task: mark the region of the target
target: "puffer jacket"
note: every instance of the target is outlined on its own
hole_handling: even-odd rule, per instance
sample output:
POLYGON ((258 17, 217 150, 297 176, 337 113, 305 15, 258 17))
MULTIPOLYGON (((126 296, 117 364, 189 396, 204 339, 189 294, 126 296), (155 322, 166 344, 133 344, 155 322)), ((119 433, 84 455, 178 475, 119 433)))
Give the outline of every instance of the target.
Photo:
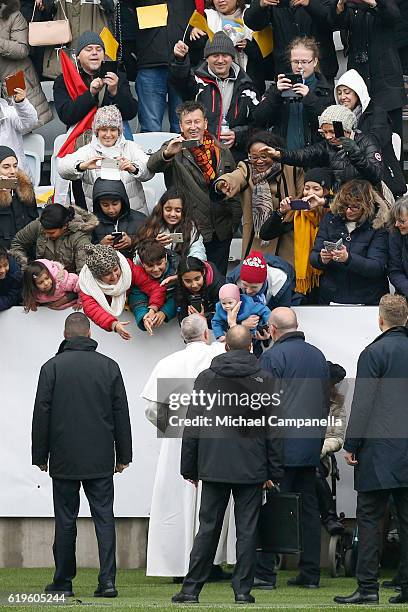
POLYGON ((19 168, 23 169, 26 173, 30 174, 30 169, 25 156, 23 140, 23 134, 29 132, 35 128, 38 122, 38 118, 36 110, 27 98, 21 102, 16 103, 13 98, 10 106, 4 99, 0 99, 0 114, 3 118, 0 122, 0 142, 5 143, 16 152, 19 168))
POLYGON ((206 60, 194 73, 190 67, 190 61, 188 53, 182 61, 173 58, 170 67, 171 82, 184 100, 196 100, 202 103, 206 109, 208 122, 208 131, 219 139, 221 134, 221 124, 224 114, 231 130, 235 132, 236 139, 232 149, 235 159, 243 159, 246 155, 246 146, 250 125, 253 120, 253 113, 258 103, 257 92, 252 82, 245 72, 236 63, 232 64, 229 77, 225 79, 218 79, 210 70, 206 60), (232 100, 228 109, 223 108, 222 87, 233 84, 232 100))
MULTIPOLYGON (((40 304, 45 304, 55 302, 66 296, 67 293, 74 293, 79 294, 79 278, 77 274, 71 273, 64 269, 61 263, 45 259, 41 259, 36 261, 38 261, 44 265, 47 269, 51 278, 53 279, 55 286, 53 294, 51 295, 44 293, 37 292, 36 298, 36 302, 40 304)), ((65 309, 77 303, 77 298, 55 309, 61 310, 65 309)))
MULTIPOLYGON (((238 324, 254 314, 259 317, 259 325, 264 325, 268 324, 269 317, 271 313, 270 309, 264 304, 254 301, 251 296, 242 293, 240 297, 241 304, 236 319, 238 324)), ((228 330, 228 318, 227 313, 219 301, 216 306, 215 314, 211 325, 215 338, 225 335, 228 330)), ((255 328, 250 330, 254 332, 255 328)))
POLYGON ((307 167, 330 167, 334 176, 334 191, 337 191, 342 184, 355 178, 364 179, 375 185, 379 184, 382 178, 383 167, 382 158, 378 145, 369 137, 359 132, 355 132, 354 140, 360 150, 359 154, 348 153, 331 145, 325 140, 304 148, 290 151, 286 150, 282 151, 280 161, 288 165, 307 167))
POLYGON ((389 251, 388 274, 389 279, 398 294, 402 294, 408 299, 408 235, 402 235, 398 229, 393 228, 389 235, 389 251))
MULTIPOLYGON (((147 165, 148 157, 139 145, 132 141, 126 140, 122 134, 114 147, 115 151, 119 151, 119 156, 127 159, 136 165, 139 170, 137 174, 132 174, 126 171, 120 171, 120 179, 124 185, 129 198, 131 208, 147 215, 149 214, 141 181, 148 181, 153 177, 153 173, 147 169, 147 165)), ((91 143, 80 148, 72 154, 69 154, 62 158, 57 158, 58 172, 63 179, 74 181, 75 180, 81 180, 88 210, 93 210, 93 202, 92 195, 94 183, 101 175, 101 169, 87 170, 83 172, 77 170, 76 167, 79 162, 86 161, 97 156, 106 156, 106 148, 103 154, 100 144, 95 134, 92 138, 91 143)))
POLYGON ((80 208, 74 206, 75 212, 75 217, 68 225, 67 232, 54 241, 47 237, 39 219, 33 221, 17 233, 11 244, 11 253, 24 268, 30 260, 43 258, 62 263, 67 270, 78 274, 85 263, 85 256, 84 245, 91 243, 91 234, 98 223, 96 216, 80 208))
MULTIPOLYGON (((13 74, 20 70, 24 71, 27 90, 27 97, 37 112, 38 118, 38 125, 44 125, 53 119, 52 112, 47 101, 40 84, 35 70, 31 60, 28 56, 29 52, 28 39, 28 24, 19 10, 19 0, 9 0, 0 7, 0 81, 4 83, 5 77, 13 74)), ((4 84, 3 84, 3 97, 7 96, 4 84)))
POLYGON ((32 221, 38 217, 34 191, 33 186, 28 176, 20 170, 17 175, 18 182, 16 191, 11 191, 0 190, 0 246, 9 248, 12 240, 19 231, 32 221))
POLYGON ((271 85, 265 94, 254 112, 254 122, 255 126, 268 128, 273 128, 273 131, 279 134, 286 140, 288 128, 290 108, 292 104, 301 104, 303 108, 302 116, 303 122, 304 141, 306 145, 316 142, 320 142, 321 138, 318 132, 318 118, 326 108, 334 103, 332 88, 323 75, 319 73, 315 73, 317 82, 316 87, 300 100, 295 102, 291 102, 286 98, 282 98, 281 94, 275 84, 271 85))
POLYGON ((128 250, 120 250, 124 256, 131 258, 133 254, 137 231, 143 225, 146 220, 146 216, 140 212, 131 209, 128 196, 124 185, 121 181, 113 180, 104 180, 100 178, 96 180, 93 192, 93 207, 94 213, 100 222, 93 231, 92 242, 97 244, 101 242, 104 237, 114 232, 123 231, 131 238, 132 243, 128 250), (115 218, 110 217, 104 214, 100 205, 100 201, 103 197, 122 200, 122 207, 119 216, 115 218))
POLYGON ((389 188, 395 197, 403 195, 406 190, 406 185, 404 176, 399 163, 396 157, 392 143, 392 124, 387 112, 370 98, 366 84, 360 74, 356 70, 352 69, 342 75, 338 81, 335 90, 336 103, 339 104, 337 92, 337 87, 342 86, 346 86, 355 92, 359 99, 361 106, 361 113, 358 119, 357 128, 364 134, 370 137, 373 141, 377 143, 383 155, 383 172, 382 179, 389 188))
POLYGON ((389 289, 386 272, 388 256, 388 233, 386 227, 388 219, 388 206, 379 196, 377 202, 373 203, 373 213, 371 220, 367 220, 359 225, 350 233, 347 227, 345 219, 339 214, 339 210, 336 205, 332 203, 332 212, 327 213, 320 224, 319 229, 310 257, 310 262, 313 267, 325 271, 320 278, 320 288, 319 301, 323 304, 331 303, 377 305, 380 299, 389 289), (342 238, 349 254, 348 260, 344 263, 331 261, 327 264, 322 263, 320 252, 324 245, 324 241, 335 242, 342 238))

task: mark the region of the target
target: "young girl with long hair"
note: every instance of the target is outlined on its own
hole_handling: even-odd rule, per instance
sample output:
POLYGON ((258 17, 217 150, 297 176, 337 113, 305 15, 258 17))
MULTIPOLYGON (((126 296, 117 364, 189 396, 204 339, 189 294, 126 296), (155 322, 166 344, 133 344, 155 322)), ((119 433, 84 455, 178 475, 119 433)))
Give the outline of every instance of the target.
POLYGON ((71 306, 76 310, 81 309, 81 303, 79 299, 79 292, 78 275, 71 273, 64 269, 61 263, 44 259, 39 259, 29 264, 24 272, 23 279, 23 303, 25 312, 36 311, 38 305, 47 306, 52 309, 57 310, 61 310, 71 306))

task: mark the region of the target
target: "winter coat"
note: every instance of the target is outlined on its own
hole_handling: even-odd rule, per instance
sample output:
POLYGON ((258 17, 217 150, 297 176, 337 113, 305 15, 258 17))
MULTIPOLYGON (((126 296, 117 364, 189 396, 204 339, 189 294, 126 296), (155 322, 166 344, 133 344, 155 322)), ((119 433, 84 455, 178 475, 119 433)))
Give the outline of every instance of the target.
POLYGON ((175 290, 175 297, 178 320, 180 324, 182 320, 189 315, 187 306, 191 305, 191 298, 197 296, 201 297, 204 311, 209 327, 211 327, 211 321, 215 311, 215 307, 219 297, 219 290, 225 283, 225 278, 218 271, 213 263, 205 261, 206 274, 205 285, 199 294, 193 294, 187 291, 187 289, 177 286, 175 290))
POLYGON ((388 276, 390 281, 395 288, 396 292, 403 295, 408 299, 408 236, 402 235, 398 230, 394 229, 389 232, 389 249, 388 272, 388 276))
POLYGON ((338 209, 332 206, 332 212, 327 213, 320 223, 318 233, 310 257, 310 262, 313 267, 324 271, 320 278, 320 287, 319 298, 321 303, 326 304, 331 303, 377 305, 383 294, 388 293, 388 282, 386 274, 388 255, 388 234, 385 226, 388 219, 388 208, 382 200, 378 199, 374 219, 362 222, 349 234, 345 219, 338 213, 338 209), (324 245, 324 241, 337 241, 342 238, 349 254, 348 260, 344 263, 332 261, 324 265, 319 254, 324 245))
POLYGON ((367 136, 355 131, 354 141, 360 150, 356 153, 348 153, 331 145, 325 140, 302 149, 282 151, 280 161, 288 165, 307 167, 330 167, 334 176, 334 183, 333 188, 336 192, 342 184, 355 178, 366 179, 374 185, 380 184, 383 171, 382 157, 377 143, 367 136))
POLYGON ((49 460, 49 473, 52 478, 80 480, 111 477, 116 463, 129 464, 132 460, 132 440, 126 392, 119 366, 115 361, 96 351, 98 344, 89 337, 72 337, 62 343, 56 356, 45 363, 41 368, 34 408, 32 427, 32 465, 45 465, 49 460))
MULTIPOLYGON (((109 2, 93 0, 87 0, 86 2, 79 0, 59 0, 57 4, 54 20, 64 19, 64 15, 61 6, 61 1, 63 1, 63 8, 70 24, 72 40, 69 44, 70 48, 75 49, 79 35, 86 31, 92 31, 99 34, 105 26, 113 33, 113 14, 105 11, 104 8, 109 2)), ((43 68, 43 74, 51 80, 55 80, 61 73, 60 63, 57 55, 55 47, 51 46, 45 49, 43 68)))
MULTIPOLYGON (((145 215, 149 215, 143 188, 140 181, 149 181, 154 175, 147 168, 148 157, 144 152, 142 148, 133 141, 126 140, 122 133, 114 146, 115 150, 119 152, 119 156, 125 158, 134 163, 138 170, 137 174, 133 174, 127 171, 120 171, 120 179, 124 184, 130 203, 130 207, 134 210, 139 211, 145 215)), ((93 189, 95 182, 101 175, 101 169, 99 169, 81 171, 76 168, 78 164, 98 156, 105 156, 101 148, 97 137, 94 135, 90 143, 78 149, 73 153, 57 159, 57 164, 58 172, 63 179, 74 181, 75 180, 81 180, 87 206, 88 210, 93 210, 93 189)))
POLYGON ((17 178, 18 182, 16 190, 11 191, 0 190, 0 246, 9 248, 12 240, 17 232, 39 216, 38 215, 33 186, 28 176, 20 170, 17 174, 17 178))
MULTIPOLYGON (((186 255, 188 257, 195 257, 203 261, 207 261, 207 256, 204 244, 202 235, 198 231, 196 227, 194 227, 191 233, 190 239, 190 243, 189 248, 186 255)), ((164 247, 169 251, 178 253, 178 246, 181 246, 176 243, 172 242, 164 247)), ((171 235, 172 232, 170 230, 167 226, 162 226, 159 233, 171 235)), ((173 231, 178 232, 177 228, 173 231)))
POLYGON ((170 65, 171 82, 179 93, 183 100, 196 100, 204 105, 207 114, 208 124, 208 131, 219 139, 221 135, 221 123, 225 115, 230 129, 235 132, 236 139, 231 151, 236 159, 243 159, 246 155, 246 144, 255 109, 258 104, 257 93, 252 82, 246 73, 237 64, 232 63, 228 79, 219 79, 211 72, 206 60, 197 70, 192 71, 190 67, 190 61, 188 53, 181 62, 174 57, 170 65), (228 109, 223 107, 222 88, 226 85, 233 85, 232 98, 228 109))
MULTIPOLYGON (((246 42, 246 46, 244 50, 236 52, 235 61, 243 69, 254 84, 259 94, 263 94, 265 90, 265 80, 269 78, 269 74, 271 65, 272 53, 264 59, 257 43, 253 37, 253 32, 244 24, 242 24, 243 32, 246 42)), ((204 49, 209 37, 205 35, 194 41, 188 39, 189 52, 192 64, 195 66, 201 64, 204 56, 204 49)), ((204 10, 204 15, 211 31, 215 33, 223 30, 224 20, 227 22, 234 16, 224 16, 215 9, 212 8, 204 10)), ((234 18, 236 19, 239 13, 236 13, 234 18)))
MULTIPOLYGON (((260 417, 263 410, 255 410, 243 407, 240 403, 226 407, 216 402, 211 411, 206 411, 205 405, 189 405, 187 419, 199 416, 207 416, 213 419, 214 435, 210 436, 205 427, 200 431, 200 427, 185 427, 183 437, 181 456, 181 474, 187 479, 236 484, 251 484, 262 483, 267 480, 278 481, 283 477, 282 452, 282 442, 280 438, 266 435, 266 429, 259 428, 259 436, 255 437, 254 428, 248 426, 242 429, 235 427, 225 427, 225 437, 215 423, 217 415, 221 418, 227 414, 233 417, 241 416, 247 419, 260 417)), ((262 370, 259 362, 254 355, 245 350, 235 350, 217 356, 212 360, 210 368, 200 373, 194 385, 194 390, 198 392, 211 393, 217 389, 224 390, 233 389, 237 393, 250 396, 254 392, 271 394, 275 381, 262 370)))
MULTIPOLYGON (((288 262, 277 256, 266 254, 264 256, 268 265, 267 274, 267 279, 264 284, 259 293, 251 297, 257 301, 264 303, 271 310, 277 307, 283 306, 287 307, 291 306, 292 294, 294 287, 294 280, 295 276, 293 267, 288 262), (286 280, 280 289, 276 292, 274 286, 276 282, 277 275, 277 271, 283 271, 286 275, 286 280)), ((227 278, 228 283, 238 284, 240 277, 241 263, 231 271, 227 278)))
MULTIPOLYGON (((79 288, 78 275, 69 272, 63 268, 62 264, 44 259, 38 260, 46 267, 55 284, 55 288, 52 295, 38 292, 36 296, 36 302, 40 304, 45 304, 55 302, 66 296, 67 293, 74 293, 79 294, 79 288)), ((57 308, 59 311, 65 309, 77 303, 77 298, 69 303, 63 305, 57 308)))
POLYGON ((5 143, 16 152, 19 167, 29 175, 30 169, 24 151, 23 134, 30 132, 37 126, 38 122, 37 112, 27 98, 21 102, 16 103, 12 97, 11 105, 7 104, 6 100, 0 99, 0 133, 0 142, 5 143))
POLYGON ((355 489, 360 492, 408 487, 408 435, 406 415, 406 399, 408 391, 408 330, 404 327, 393 327, 380 335, 362 351, 358 360, 354 394, 344 447, 346 451, 355 454, 358 464, 354 467, 355 489))
POLYGON ((8 258, 9 264, 9 270, 4 279, 0 279, 0 311, 6 310, 21 303, 22 281, 22 273, 19 265, 13 257, 9 256, 8 258))
MULTIPOLYGON (((137 68, 140 69, 162 67, 168 67, 169 61, 172 55, 175 43, 183 38, 184 33, 189 20, 196 7, 194 0, 174 0, 166 2, 168 11, 167 26, 140 29, 136 12, 136 19, 131 19, 128 15, 125 24, 122 37, 123 40, 133 40, 136 44, 137 68)), ((156 0, 133 0, 130 4, 134 15, 135 8, 156 5, 158 4, 156 0)), ((120 1, 120 8, 121 16, 123 16, 130 3, 120 1)))
MULTIPOLYGON (((155 280, 151 279, 145 271, 142 266, 136 265, 129 259, 127 261, 131 269, 132 278, 131 283, 131 287, 136 286, 140 288, 142 292, 148 295, 149 299, 149 305, 156 306, 158 310, 163 306, 166 295, 166 287, 160 287, 159 283, 155 280)), ((89 295, 81 291, 80 296, 83 306, 84 314, 90 318, 96 325, 107 331, 112 331, 112 324, 119 320, 103 309, 92 295, 89 295)), ((109 302, 109 296, 106 296, 109 302)))
MULTIPOLYGON (((132 310, 137 324, 142 331, 146 331, 143 320, 143 318, 148 312, 149 300, 149 296, 136 286, 131 288, 128 299, 129 308, 132 310)), ((176 316, 175 288, 173 283, 166 285, 166 298, 164 304, 159 310, 165 314, 167 322, 176 316)), ((167 266, 162 276, 158 279, 153 279, 160 283, 170 276, 176 275, 178 266, 180 259, 176 253, 170 251, 167 255, 167 266)))
MULTIPOLYGON (((253 223, 253 213, 252 198, 254 186, 252 179, 252 165, 239 161, 236 170, 228 174, 228 182, 231 188, 228 197, 235 196, 241 193, 242 209, 242 259, 252 249, 281 257, 293 265, 294 257, 293 231, 286 233, 265 246, 260 238, 254 236, 253 223)), ((289 196, 295 198, 303 196, 304 176, 303 169, 280 164, 279 170, 269 177, 269 182, 274 210, 278 209, 281 200, 289 196)), ((222 175, 219 180, 224 179, 226 175, 222 175)))
POLYGON ((288 98, 283 98, 277 88, 276 84, 271 85, 254 111, 254 125, 260 127, 269 129, 273 128, 274 133, 281 135, 286 141, 289 121, 289 110, 292 104, 302 104, 303 108, 303 128, 305 145, 321 141, 321 137, 318 132, 319 127, 318 118, 326 108, 334 103, 333 90, 321 73, 315 73, 317 82, 314 91, 310 90, 309 93, 300 100, 290 103, 288 98))
POLYGON ((96 244, 100 243, 105 236, 118 231, 125 232, 131 238, 132 242, 131 247, 127 250, 121 250, 122 254, 126 257, 132 258, 137 231, 146 222, 146 215, 138 211, 131 209, 128 195, 124 185, 121 181, 97 179, 94 186, 93 193, 93 211, 100 223, 95 227, 92 236, 92 242, 96 244), (100 205, 100 201, 104 196, 122 200, 122 207, 119 216, 115 219, 104 214, 100 205))
MULTIPOLYGON (((260 367, 271 375, 279 379, 280 388, 284 391, 280 408, 282 417, 290 419, 308 419, 312 418, 323 419, 327 418, 329 402, 329 373, 326 360, 322 352, 314 346, 306 342, 303 332, 298 331, 285 333, 267 350, 260 356, 260 367)), ((306 429, 309 437, 303 439, 304 431, 300 428, 289 427, 284 435, 284 467, 318 466, 320 462, 320 453, 326 427, 315 427, 306 429)))
POLYGON ((274 47, 273 52, 276 74, 288 72, 291 68, 287 58, 287 50, 290 43, 297 37, 313 37, 318 42, 321 54, 320 64, 323 73, 329 80, 333 80, 338 70, 338 63, 331 29, 328 23, 330 15, 331 0, 310 0, 307 7, 302 6, 295 8, 289 6, 277 6, 261 8, 259 0, 252 0, 250 7, 244 12, 244 23, 253 30, 258 31, 270 24, 272 25, 274 47))
POLYGON ((19 4, 18 0, 8 0, 7 4, 3 4, 0 10, 0 81, 3 82, 3 97, 7 96, 4 82, 6 77, 15 73, 20 70, 24 71, 28 99, 36 110, 38 118, 38 125, 41 126, 52 120, 52 112, 47 101, 30 58, 28 57, 29 53, 28 38, 28 25, 23 16, 19 11, 19 4))
MULTIPOLYGON (((244 320, 253 315, 259 316, 259 321, 258 325, 264 325, 268 324, 269 316, 271 312, 269 308, 263 304, 254 301, 250 295, 242 294, 240 298, 241 304, 236 320, 239 323, 244 320)), ((223 308, 219 301, 216 305, 215 313, 211 325, 215 338, 225 335, 228 329, 227 313, 223 308)))
POLYGON ((55 110, 60 120, 68 127, 75 125, 89 113, 93 108, 102 106, 113 105, 117 106, 121 113, 123 121, 130 120, 136 116, 137 112, 137 102, 133 97, 131 93, 129 83, 124 73, 118 71, 119 82, 116 96, 112 96, 106 88, 101 105, 99 102, 99 95, 93 96, 89 90, 89 85, 94 78, 80 70, 80 74, 88 89, 85 93, 72 100, 69 94, 62 73, 57 77, 53 87, 55 110))
POLYGON ((345 9, 340 15, 336 15, 336 2, 332 7, 334 29, 341 29, 345 55, 348 57, 347 70, 354 68, 364 79, 367 85, 369 93, 373 101, 387 111, 400 108, 405 104, 404 98, 401 62, 395 44, 395 36, 394 29, 401 19, 400 12, 394 0, 378 0, 376 8, 360 4, 358 5, 346 4, 345 9))
POLYGON ((344 73, 337 83, 335 91, 336 102, 338 105, 337 87, 342 85, 351 89, 357 94, 361 104, 361 114, 358 119, 357 128, 364 134, 370 137, 378 146, 382 153, 383 161, 383 170, 382 179, 390 189, 395 197, 405 194, 406 189, 406 185, 404 176, 399 162, 396 157, 392 143, 392 124, 387 112, 377 104, 372 101, 368 93, 367 87, 363 79, 357 71, 353 69, 344 73))
MULTIPOLYGON (((165 142, 160 150, 150 156, 148 163, 148 169, 155 173, 163 172, 167 189, 172 186, 184 194, 192 206, 192 211, 205 243, 213 240, 214 236, 220 241, 232 238, 234 228, 239 225, 241 218, 241 204, 239 198, 232 198, 223 202, 218 195, 217 197, 206 182, 202 172, 189 149, 185 149, 169 160, 163 159, 163 153, 169 142, 165 142)), ((216 140, 215 144, 218 151, 218 161, 216 171, 216 177, 234 170, 236 166, 231 153, 227 148, 216 140)))
POLYGON ((67 270, 78 274, 85 263, 85 256, 84 245, 91 243, 91 233, 99 222, 93 214, 75 206, 75 218, 69 223, 67 232, 54 241, 47 237, 42 227, 39 219, 33 221, 17 233, 11 243, 11 253, 24 268, 28 261, 42 258, 62 263, 67 270))

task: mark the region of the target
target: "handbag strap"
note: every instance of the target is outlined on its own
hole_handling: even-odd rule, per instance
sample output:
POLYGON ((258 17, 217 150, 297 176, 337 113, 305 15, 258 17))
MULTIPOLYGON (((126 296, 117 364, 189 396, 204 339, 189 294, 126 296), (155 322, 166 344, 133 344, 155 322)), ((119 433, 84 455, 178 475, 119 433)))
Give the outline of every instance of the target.
MULTIPOLYGON (((59 2, 61 9, 62 12, 65 20, 68 21, 62 2, 60 0, 56 0, 56 3, 59 2)), ((34 0, 33 10, 32 17, 30 23, 33 22, 34 17, 35 13, 37 7, 36 0, 34 0)))

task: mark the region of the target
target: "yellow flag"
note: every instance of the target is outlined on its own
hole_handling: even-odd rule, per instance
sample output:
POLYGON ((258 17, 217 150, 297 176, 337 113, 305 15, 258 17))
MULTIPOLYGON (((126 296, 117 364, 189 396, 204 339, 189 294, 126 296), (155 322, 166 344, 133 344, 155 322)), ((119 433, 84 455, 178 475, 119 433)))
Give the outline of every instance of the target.
POLYGON ((210 41, 212 41, 214 34, 208 25, 206 18, 201 14, 197 11, 194 11, 188 23, 190 26, 199 28, 207 34, 210 41))
POLYGON ((105 53, 111 60, 116 61, 117 57, 117 52, 119 44, 114 37, 108 28, 104 27, 100 34, 100 38, 101 38, 104 44, 105 48, 105 53))
POLYGON ((257 43, 263 57, 264 58, 268 56, 272 52, 273 48, 273 34, 271 25, 267 27, 260 31, 253 31, 253 38, 257 43))
POLYGON ((137 6, 136 11, 139 27, 139 29, 146 29, 158 27, 167 27, 168 11, 168 5, 163 3, 161 4, 138 7, 137 6))

